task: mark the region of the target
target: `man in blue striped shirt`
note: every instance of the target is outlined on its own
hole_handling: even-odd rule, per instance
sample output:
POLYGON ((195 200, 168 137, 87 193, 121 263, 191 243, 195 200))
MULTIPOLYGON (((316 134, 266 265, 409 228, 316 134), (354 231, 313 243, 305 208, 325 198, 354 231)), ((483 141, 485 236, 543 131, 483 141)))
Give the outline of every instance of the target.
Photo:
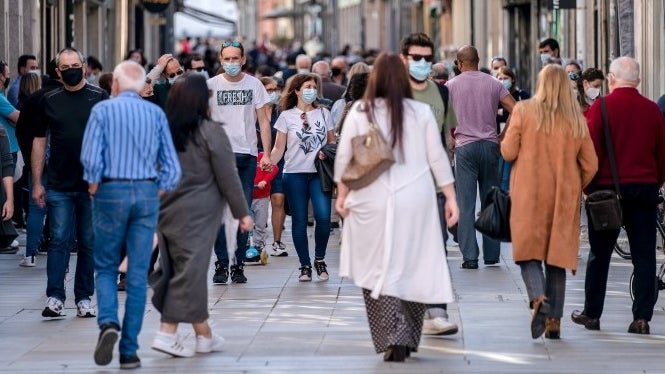
POLYGON ((89 184, 89 192, 93 199, 93 214, 95 269, 97 273, 98 324, 101 330, 94 356, 97 365, 106 365, 112 360, 113 350, 120 328, 118 315, 117 284, 118 268, 121 262, 121 246, 126 243, 128 263, 126 282, 127 295, 119 349, 121 369, 140 368, 140 361, 137 355, 139 334, 142 324, 146 300, 147 273, 150 261, 153 236, 156 229, 159 207, 159 194, 174 189, 181 176, 181 170, 165 114, 160 107, 142 99, 138 94, 144 86, 145 72, 141 66, 132 61, 124 61, 114 68, 112 92, 117 98, 94 105, 85 131, 80 159, 84 169, 83 177, 89 184))

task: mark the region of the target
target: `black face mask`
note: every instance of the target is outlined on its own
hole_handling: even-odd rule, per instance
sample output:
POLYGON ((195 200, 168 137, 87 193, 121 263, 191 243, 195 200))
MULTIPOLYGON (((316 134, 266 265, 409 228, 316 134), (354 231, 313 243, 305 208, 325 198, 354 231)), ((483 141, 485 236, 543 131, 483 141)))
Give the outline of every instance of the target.
POLYGON ((7 89, 9 86, 10 82, 10 78, 8 76, 5 80, 4 85, 4 89, 7 89))
POLYGON ((338 68, 331 68, 331 71, 333 76, 337 76, 341 74, 342 73, 342 69, 338 68))
POLYGON ((83 78, 83 67, 79 68, 70 68, 61 72, 62 79, 64 83, 68 86, 75 86, 79 84, 83 78))

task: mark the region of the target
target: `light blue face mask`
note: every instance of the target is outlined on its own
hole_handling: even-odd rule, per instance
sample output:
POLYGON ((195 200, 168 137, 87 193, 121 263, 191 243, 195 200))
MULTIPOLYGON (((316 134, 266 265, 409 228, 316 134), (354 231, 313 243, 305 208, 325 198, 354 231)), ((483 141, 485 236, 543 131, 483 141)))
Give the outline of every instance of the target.
POLYGON ((308 89, 303 89, 302 93, 302 97, 303 101, 309 104, 313 103, 316 100, 317 96, 317 90, 313 88, 306 88, 308 89))
POLYGON ((241 64, 239 63, 224 63, 223 66, 224 70, 229 76, 234 77, 238 75, 240 73, 241 69, 241 64))
POLYGON ((278 92, 272 92, 269 94, 269 98, 272 104, 277 104, 281 96, 282 95, 278 92))
POLYGON ((431 62, 428 62, 423 58, 418 61, 409 61, 409 73, 411 77, 418 81, 425 81, 428 77, 431 71, 431 62))
POLYGON ((509 79, 505 79, 501 81, 501 82, 506 89, 506 90, 510 90, 512 87, 512 81, 509 79))
POLYGON ((550 58, 551 58, 551 54, 547 53, 541 53, 540 56, 541 62, 543 65, 549 62, 550 58))
POLYGON ((196 73, 203 76, 206 80, 209 79, 209 75, 207 71, 206 70, 202 70, 202 71, 196 73))

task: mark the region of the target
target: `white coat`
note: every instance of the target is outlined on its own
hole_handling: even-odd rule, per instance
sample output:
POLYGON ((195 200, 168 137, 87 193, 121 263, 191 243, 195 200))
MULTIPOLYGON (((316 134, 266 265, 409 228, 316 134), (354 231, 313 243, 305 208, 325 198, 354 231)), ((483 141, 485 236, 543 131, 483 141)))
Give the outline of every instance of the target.
MULTIPOLYGON (((397 162, 369 186, 349 192, 345 203, 350 212, 343 225, 340 261, 340 275, 351 278, 357 286, 370 290, 372 297, 391 296, 404 300, 429 304, 448 303, 454 300, 437 207, 435 181, 437 186, 443 186, 454 182, 449 161, 443 147, 434 115, 428 105, 405 98, 404 129, 401 155, 397 146, 394 151, 397 162)), ((367 114, 359 109, 360 100, 351 109, 345 121, 337 151, 335 165, 335 181, 339 181, 352 156, 351 138, 368 132, 367 114)), ((375 110, 375 124, 389 143, 391 138, 387 111, 382 99, 377 99, 375 110)))

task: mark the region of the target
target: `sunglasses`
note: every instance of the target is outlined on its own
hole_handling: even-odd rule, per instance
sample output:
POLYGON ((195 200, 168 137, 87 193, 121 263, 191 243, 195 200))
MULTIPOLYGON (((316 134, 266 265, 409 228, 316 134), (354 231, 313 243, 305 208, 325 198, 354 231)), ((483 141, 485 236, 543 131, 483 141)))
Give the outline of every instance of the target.
POLYGON ((170 78, 174 78, 174 77, 182 75, 185 72, 181 69, 178 69, 176 73, 172 73, 167 76, 170 78))
POLYGON ((309 124, 307 120, 307 116, 305 112, 303 112, 300 116, 300 118, 303 122, 303 128, 307 130, 308 128, 309 130, 309 124))
POLYGON ((578 73, 574 72, 569 72, 568 75, 571 80, 575 81, 579 79, 580 75, 578 73))
POLYGON ((410 56, 413 60, 414 61, 419 61, 424 58, 426 62, 432 62, 434 57, 434 56, 430 54, 430 55, 411 54, 407 54, 407 56, 410 56))
POLYGON ((241 42, 237 41, 223 41, 221 47, 222 49, 227 47, 232 46, 238 48, 239 48, 242 46, 241 42))

